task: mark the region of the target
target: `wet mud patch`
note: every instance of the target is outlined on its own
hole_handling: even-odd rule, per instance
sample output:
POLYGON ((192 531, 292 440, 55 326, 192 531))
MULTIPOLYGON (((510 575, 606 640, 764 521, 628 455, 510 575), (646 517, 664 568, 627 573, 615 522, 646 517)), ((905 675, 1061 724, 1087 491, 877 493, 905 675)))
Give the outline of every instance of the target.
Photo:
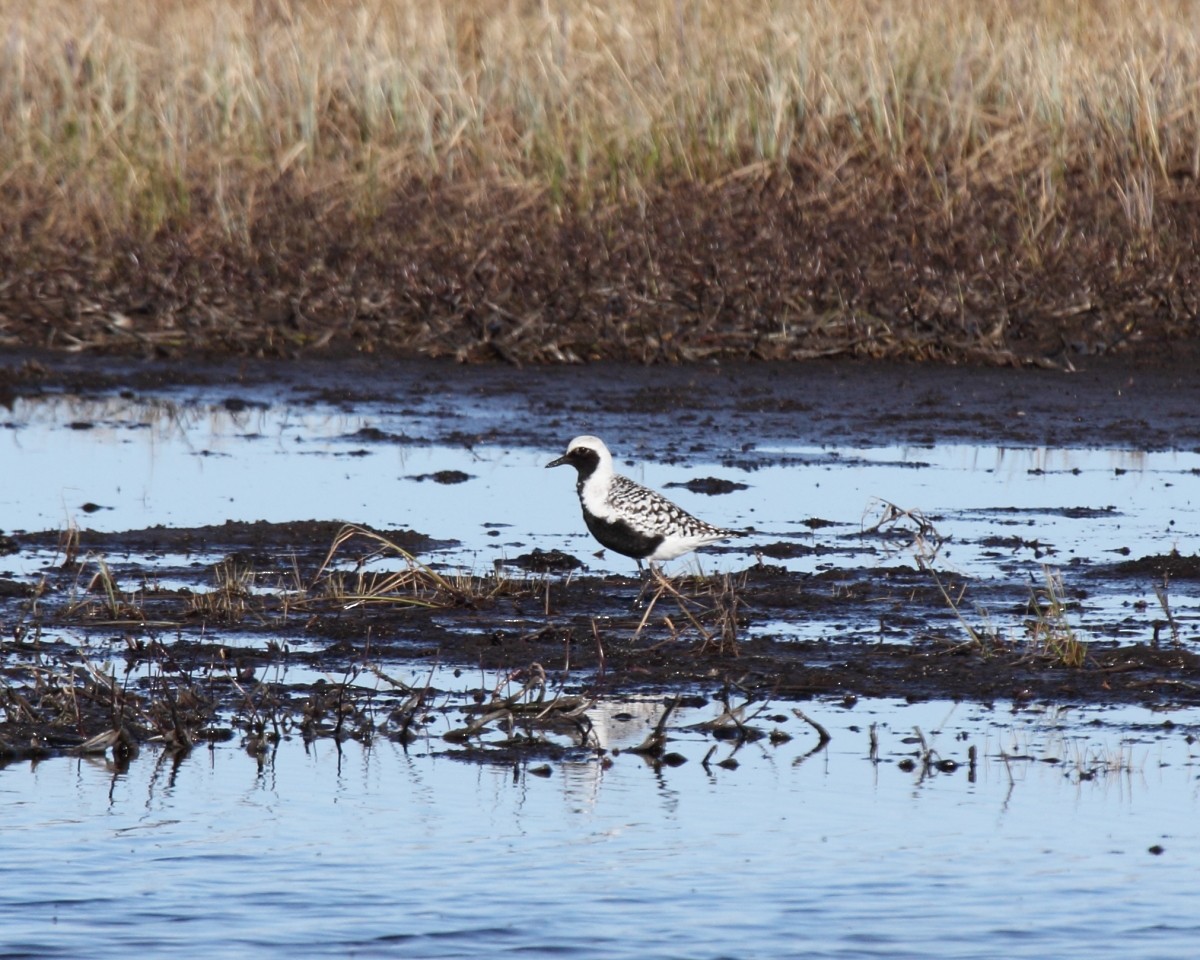
POLYGON ((1200 580, 1200 555, 1185 556, 1173 550, 1170 554, 1146 556, 1117 563, 1113 569, 1118 573, 1124 575, 1132 575, 1149 576, 1166 580, 1200 580))
POLYGON ((464 483, 472 479, 472 475, 460 470, 443 470, 432 473, 406 476, 405 479, 416 482, 424 482, 428 481, 444 485, 454 485, 464 483))
MULTIPOLYGON (((13 394, 51 402, 58 427, 78 441, 106 432, 109 447, 124 442, 119 414, 103 406, 106 399, 167 405, 167 426, 223 411, 232 454, 202 435, 185 453, 222 455, 204 463, 203 496, 226 461, 296 448, 304 455, 303 517, 316 502, 339 504, 371 476, 383 477, 379 506, 355 511, 379 518, 400 498, 395 521, 348 529, 337 520, 155 524, 115 531, 107 508, 64 530, 3 531, 0 543, 0 664, 9 749, 78 749, 102 733, 131 748, 154 739, 181 744, 229 733, 261 747, 278 727, 314 737, 405 737, 430 715, 452 728, 470 726, 469 713, 541 678, 519 701, 542 706, 523 721, 532 745, 542 722, 573 730, 577 718, 539 713, 554 697, 713 696, 726 689, 749 701, 890 697, 1032 704, 1049 702, 1197 704, 1197 609, 1182 585, 1197 579, 1196 558, 1174 553, 1160 526, 1139 535, 1139 501, 1065 487, 1096 474, 1115 484, 1153 450, 1200 448, 1190 397, 1199 397, 1193 373, 1105 365, 1076 376, 850 365, 570 370, 539 373, 490 368, 374 363, 215 366, 113 365, 77 358, 55 369, 25 365, 13 394), (703 568, 727 567, 721 576, 676 575, 669 586, 637 579, 585 536, 569 486, 554 508, 513 515, 552 451, 584 430, 621 438, 624 464, 670 463, 672 498, 709 493, 712 518, 752 534, 704 551, 703 568), (1008 471, 1039 486, 1019 502, 1005 488, 951 502, 966 484, 942 438, 965 436, 996 443, 969 477, 976 486, 1008 471), (938 484, 926 514, 858 495, 839 505, 837 494, 873 469, 890 484, 938 484), (1031 453, 1021 444, 1110 444, 1115 436, 1136 450, 1059 464, 1053 446, 1031 453), (418 696, 413 672, 484 671, 491 680, 469 687, 436 679, 418 696), (321 456, 351 458, 336 465, 337 496, 313 492, 321 456), (325 446, 270 419, 282 407, 279 423, 327 423, 325 446), (518 479, 508 499, 487 486, 503 467, 518 479), (419 519, 439 495, 447 498, 441 521, 419 519), (468 526, 447 526, 471 504, 483 504, 468 526), (95 393, 100 407, 71 399, 73 390, 95 393), (528 525, 554 515, 540 538, 528 525), (1107 539, 1080 537, 1104 526, 1107 539)), ((1195 480, 1170 451, 1143 476, 1152 501, 1195 480)), ((497 728, 521 715, 512 702, 464 741, 498 743, 497 728)), ((94 487, 69 503, 118 503, 94 487)), ((18 417, 7 432, 27 441, 18 417)))
POLYGON ((676 482, 668 483, 663 486, 668 489, 675 488, 688 490, 692 492, 712 496, 728 494, 741 490, 749 490, 749 484, 741 483, 722 478, 712 477, 695 478, 684 483, 676 482))
POLYGON ((787 364, 725 362, 711 365, 641 367, 612 363, 540 369, 535 374, 502 366, 455 367, 452 378, 443 364, 367 356, 347 356, 280 362, 247 359, 234 363, 199 359, 186 365, 152 360, 133 362, 98 356, 15 351, 0 363, 0 389, 10 399, 62 396, 122 396, 133 402, 175 397, 182 402, 222 401, 228 394, 226 383, 237 382, 246 406, 284 402, 346 410, 378 404, 421 415, 421 430, 387 430, 370 424, 354 434, 361 442, 418 444, 491 442, 521 446, 535 437, 563 447, 583 424, 599 435, 645 437, 661 459, 713 454, 723 463, 753 469, 765 462, 784 463, 772 447, 800 442, 851 447, 876 444, 929 444, 982 439, 1005 445, 1100 446, 1150 450, 1200 448, 1200 378, 1195 378, 1196 356, 1184 353, 1148 365, 1095 356, 1069 376, 1052 371, 842 362, 787 364), (689 429, 645 433, 664 419, 689 429), (637 384, 652 377, 656 386, 637 384))
MULTIPOLYGON (((0 608, 10 629, 0 646, 4 721, 0 726, 0 759, 108 750, 127 757, 152 740, 182 749, 212 739, 240 736, 250 751, 263 750, 278 736, 406 739, 437 721, 476 760, 513 755, 553 759, 564 747, 545 744, 549 729, 575 730, 580 746, 588 741, 584 708, 602 696, 735 696, 748 704, 869 697, 1032 703, 1135 703, 1157 708, 1200 704, 1200 658, 1177 631, 1154 628, 1153 611, 1142 610, 1132 639, 1120 636, 1122 623, 1107 624, 1114 638, 1078 642, 1073 625, 1087 591, 1051 587, 1020 596, 1007 581, 966 580, 919 566, 831 569, 806 576, 766 563, 721 576, 660 579, 580 574, 569 554, 532 553, 488 576, 440 573, 414 557, 433 541, 423 535, 313 522, 80 534, 77 550, 45 565, 35 584, 6 578, 0 608), (490 685, 447 686, 437 678, 455 668, 493 678, 490 685), (989 633, 969 611, 987 607, 1017 629, 989 633), (171 558, 221 553, 218 559, 194 565, 172 563, 171 558), (422 685, 395 679, 399 669, 430 675, 422 685)), ((1112 564, 1095 576, 1138 578, 1155 566, 1112 564)), ((55 534, 21 535, 18 549, 59 549, 55 534)), ((1106 625, 1092 623, 1088 637, 1103 637, 1106 625)))
MULTIPOLYGON (((141 530, 108 532, 85 528, 24 533, 13 539, 18 551, 24 549, 59 550, 63 570, 80 566, 87 555, 103 556, 109 564, 120 564, 121 558, 134 556, 167 557, 219 556, 244 557, 255 563, 274 557, 283 566, 297 560, 310 564, 322 560, 343 523, 337 521, 247 522, 230 520, 220 524, 184 528, 157 526, 141 530)), ((410 553, 425 553, 450 546, 452 541, 440 541, 414 530, 394 530, 380 531, 410 553)), ((164 572, 162 567, 144 568, 134 563, 120 571, 132 578, 160 575, 164 572)))

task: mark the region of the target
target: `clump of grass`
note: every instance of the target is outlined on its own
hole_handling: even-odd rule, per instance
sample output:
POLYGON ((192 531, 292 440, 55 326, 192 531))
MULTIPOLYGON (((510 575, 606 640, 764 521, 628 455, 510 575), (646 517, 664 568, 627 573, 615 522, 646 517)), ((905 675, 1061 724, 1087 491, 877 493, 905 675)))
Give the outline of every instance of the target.
POLYGON ((1080 668, 1086 663, 1088 646, 1068 620, 1067 613, 1070 606, 1061 574, 1043 564, 1043 583, 1033 589, 1028 604, 1029 616, 1024 622, 1024 643, 1006 638, 985 609, 977 608, 980 621, 978 625, 972 623, 960 607, 966 591, 965 585, 953 596, 935 571, 929 570, 943 598, 968 637, 967 645, 986 657, 1023 650, 1023 656, 1070 668, 1080 668))
POLYGON ((231 556, 214 567, 214 590, 192 593, 187 606, 187 614, 232 623, 239 622, 248 612, 248 602, 253 595, 255 576, 253 568, 239 563, 231 556))
MULTIPOLYGON (((904 509, 886 500, 875 500, 869 509, 878 519, 869 527, 864 524, 864 533, 874 533, 902 543, 913 555, 919 568, 929 574, 942 598, 968 636, 967 643, 980 653, 989 656, 1015 649, 1018 645, 1007 640, 984 608, 976 606, 979 623, 972 623, 961 608, 967 592, 965 583, 955 591, 945 583, 933 564, 942 547, 950 538, 941 534, 927 516, 919 510, 904 509)), ((1087 645, 1069 623, 1067 612, 1070 606, 1061 574, 1043 563, 1043 583, 1033 590, 1028 605, 1031 616, 1024 624, 1029 655, 1068 667, 1082 667, 1087 659, 1087 645)))
POLYGON ((498 567, 492 577, 478 577, 464 572, 442 575, 383 534, 359 525, 347 524, 339 530, 315 578, 315 588, 321 598, 333 601, 347 609, 372 604, 402 605, 427 608, 470 606, 504 596, 532 594, 537 587, 511 579, 498 567), (368 551, 356 557, 354 571, 337 570, 333 566, 335 557, 354 543, 366 544, 368 551), (400 561, 401 569, 381 571, 367 569, 370 565, 381 560, 400 561))
POLYGON ((89 553, 77 562, 80 579, 91 569, 91 574, 79 595, 69 604, 63 614, 64 619, 80 619, 111 626, 143 624, 146 619, 143 606, 136 593, 129 593, 122 590, 105 557, 94 553, 89 553))
POLYGON ((1067 667, 1082 667, 1087 660, 1087 643, 1081 639, 1068 620, 1067 613, 1070 606, 1061 573, 1043 564, 1043 583, 1033 589, 1029 604, 1031 616, 1026 622, 1027 634, 1033 655, 1067 667))
POLYGON ((667 596, 674 602, 682 622, 676 624, 669 613, 661 616, 661 623, 669 632, 670 640, 678 639, 689 626, 702 641, 697 652, 705 654, 712 645, 720 655, 738 656, 740 589, 744 584, 744 575, 741 582, 736 584, 730 574, 719 577, 698 577, 693 580, 691 592, 685 594, 675 582, 664 576, 656 567, 651 566, 651 579, 643 586, 643 594, 654 584, 653 591, 633 635, 634 640, 640 637, 653 617, 660 602, 667 596))

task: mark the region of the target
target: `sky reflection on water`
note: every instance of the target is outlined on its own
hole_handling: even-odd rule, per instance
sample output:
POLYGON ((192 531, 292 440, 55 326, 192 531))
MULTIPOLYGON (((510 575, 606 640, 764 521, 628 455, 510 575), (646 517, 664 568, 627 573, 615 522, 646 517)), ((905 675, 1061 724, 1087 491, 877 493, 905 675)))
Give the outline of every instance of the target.
MULTIPOLYGON (((6 431, 0 429, 0 461, 17 465, 0 492, 0 530, 62 529, 69 523, 104 531, 262 520, 339 519, 385 527, 403 526, 460 545, 444 559, 470 568, 535 547, 574 550, 594 569, 624 571, 630 564, 613 554, 599 561, 579 519, 572 482, 542 469, 558 449, 445 446, 364 440, 363 428, 402 437, 415 428, 410 415, 381 408, 350 414, 329 408, 253 407, 233 412, 210 404, 199 408, 128 400, 18 399, 6 431), (427 478, 446 469, 468 474, 464 483, 442 484, 427 478)), ((708 463, 666 464, 651 460, 622 467, 636 479, 659 488, 709 474, 747 484, 750 488, 714 498, 678 488, 665 491, 687 509, 721 524, 760 530, 712 566, 727 568, 750 560, 756 546, 784 537, 822 545, 859 530, 880 499, 936 517, 940 531, 960 541, 945 554, 971 573, 982 573, 978 549, 968 546, 990 532, 1039 541, 1055 551, 1057 563, 1129 549, 1135 553, 1192 551, 1200 521, 1200 452, 1010 448, 959 443, 927 447, 830 448, 817 446, 761 447, 751 470, 708 463), (813 532, 803 523, 813 516, 836 524, 813 532)), ((797 570, 814 570, 822 561, 808 558, 788 562, 797 570)))

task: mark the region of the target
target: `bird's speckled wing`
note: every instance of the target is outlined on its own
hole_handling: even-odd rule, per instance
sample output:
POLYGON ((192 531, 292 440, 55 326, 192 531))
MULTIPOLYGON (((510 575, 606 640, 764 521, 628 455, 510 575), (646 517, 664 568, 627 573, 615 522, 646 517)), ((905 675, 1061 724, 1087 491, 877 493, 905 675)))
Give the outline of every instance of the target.
POLYGON ((619 516, 636 529, 649 534, 674 537, 719 539, 730 536, 732 532, 712 525, 696 518, 659 494, 618 473, 613 476, 607 500, 614 514, 619 516))

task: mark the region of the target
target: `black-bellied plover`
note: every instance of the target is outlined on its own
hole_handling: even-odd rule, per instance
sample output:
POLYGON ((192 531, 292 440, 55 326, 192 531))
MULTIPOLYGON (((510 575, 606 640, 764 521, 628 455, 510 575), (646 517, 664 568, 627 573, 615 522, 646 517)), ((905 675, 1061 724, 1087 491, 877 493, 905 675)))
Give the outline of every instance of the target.
POLYGON ((614 471, 613 459, 606 445, 596 436, 579 436, 570 442, 566 454, 547 464, 547 468, 570 464, 578 471, 577 489, 585 522, 590 532, 603 546, 637 561, 640 570, 644 559, 654 567, 659 563, 673 559, 704 545, 739 535, 736 531, 719 528, 694 517, 659 494, 614 471))

